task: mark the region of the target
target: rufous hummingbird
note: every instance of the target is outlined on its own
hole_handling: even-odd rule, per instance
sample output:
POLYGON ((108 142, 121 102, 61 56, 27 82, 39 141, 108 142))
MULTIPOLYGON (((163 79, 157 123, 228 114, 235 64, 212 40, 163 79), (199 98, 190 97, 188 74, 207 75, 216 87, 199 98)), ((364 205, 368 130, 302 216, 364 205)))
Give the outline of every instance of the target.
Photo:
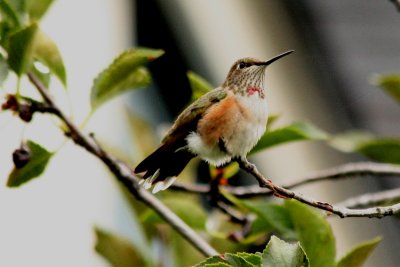
POLYGON ((290 50, 265 61, 249 58, 238 59, 231 68, 223 84, 202 96, 186 108, 178 117, 163 139, 160 146, 133 170, 143 178, 140 182, 147 189, 154 185, 152 193, 166 189, 172 184, 191 159, 197 156, 216 167, 221 166, 238 157, 245 158, 250 151, 257 143, 266 130, 266 124, 268 116, 268 108, 264 83, 265 70, 267 66, 294 51, 290 50))

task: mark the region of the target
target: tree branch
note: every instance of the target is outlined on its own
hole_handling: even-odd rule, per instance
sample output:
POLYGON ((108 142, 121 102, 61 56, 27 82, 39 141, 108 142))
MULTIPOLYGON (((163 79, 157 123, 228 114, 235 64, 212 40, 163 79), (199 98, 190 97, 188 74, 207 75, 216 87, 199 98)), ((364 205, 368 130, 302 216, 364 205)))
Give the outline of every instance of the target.
POLYGON ((205 256, 212 256, 220 254, 213 248, 192 229, 153 195, 139 186, 137 179, 132 173, 130 168, 124 163, 110 155, 99 146, 94 140, 83 134, 80 130, 59 108, 55 103, 49 94, 47 89, 34 74, 29 73, 28 76, 33 85, 34 85, 45 101, 53 110, 52 114, 55 114, 60 120, 64 122, 68 129, 67 136, 73 140, 78 145, 84 148, 103 162, 115 176, 137 199, 143 202, 157 213, 170 225, 205 256))
POLYGON ((270 180, 267 179, 260 173, 255 165, 251 163, 246 159, 236 159, 242 169, 255 177, 259 183, 260 187, 267 188, 272 191, 275 196, 283 198, 294 199, 306 204, 322 210, 328 211, 330 213, 336 214, 342 218, 347 217, 371 217, 382 218, 382 217, 395 214, 400 213, 400 203, 389 206, 383 207, 377 207, 362 209, 353 209, 345 208, 334 206, 328 203, 317 201, 313 199, 296 192, 292 191, 276 185, 270 180))
POLYGON ((374 206, 379 205, 381 205, 385 203, 391 203, 395 202, 400 201, 400 188, 396 188, 396 189, 387 190, 374 193, 369 193, 350 198, 336 204, 337 206, 341 206, 349 208, 362 208, 374 206))
MULTIPOLYGON (((387 164, 371 162, 360 162, 356 163, 350 163, 327 169, 326 170, 316 171, 308 175, 298 178, 297 181, 282 186, 283 188, 290 189, 308 184, 324 181, 331 180, 346 179, 351 177, 370 176, 400 176, 400 167, 392 164, 387 164)), ((224 186, 224 190, 237 197, 246 198, 271 195, 274 193, 267 188, 262 188, 258 185, 252 185, 248 186, 224 186)), ((171 187, 172 189, 187 192, 204 194, 209 191, 209 185, 201 184, 192 184, 175 182, 171 187)))

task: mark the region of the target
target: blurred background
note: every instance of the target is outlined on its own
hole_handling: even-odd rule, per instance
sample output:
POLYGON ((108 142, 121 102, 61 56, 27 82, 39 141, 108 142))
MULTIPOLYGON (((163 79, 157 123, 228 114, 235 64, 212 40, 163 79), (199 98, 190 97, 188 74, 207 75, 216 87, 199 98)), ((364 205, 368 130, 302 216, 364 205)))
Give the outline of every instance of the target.
MULTIPOLYGON (((66 102, 65 109, 73 111, 74 119, 80 123, 89 111, 89 91, 94 77, 111 62, 113 58, 128 47, 141 46, 164 49, 167 53, 150 67, 155 81, 151 88, 133 92, 102 107, 88 126, 99 138, 120 149, 138 161, 140 157, 129 135, 124 117, 126 106, 148 121, 157 132, 168 123, 187 105, 191 97, 186 71, 193 70, 216 86, 222 83, 232 63, 241 56, 268 59, 281 52, 292 49, 297 52, 268 68, 266 76, 267 95, 272 113, 281 114, 277 126, 294 121, 308 121, 331 133, 357 128, 384 136, 400 136, 399 106, 370 82, 375 73, 398 73, 400 69, 400 14, 390 1, 356 0, 325 1, 309 0, 299 1, 255 0, 251 1, 235 0, 168 0, 121 0, 115 1, 97 0, 75 1, 59 0, 54 3, 43 22, 43 29, 58 43, 67 68, 71 108, 66 102)), ((0 266, 109 266, 92 250, 94 240, 92 226, 99 225, 127 237, 138 246, 142 246, 143 236, 135 227, 136 219, 121 196, 117 187, 99 162, 74 145, 67 144, 53 160, 44 176, 18 189, 0 188, 0 266)), ((363 160, 360 156, 342 154, 321 143, 310 142, 284 145, 258 154, 255 160, 262 171, 276 183, 283 184, 315 170, 331 167, 346 162, 363 160)), ((357 243, 381 234, 384 239, 365 266, 395 266, 400 260, 398 240, 400 234, 399 223, 392 218, 376 219, 347 219, 329 218, 336 236, 338 255, 342 255, 357 243)), ((33 136, 47 147, 56 149, 62 138, 57 131, 51 132, 48 120, 40 120, 33 126, 26 127, 11 118, 0 123, 0 176, 4 185, 12 163, 10 154, 21 142, 21 136, 33 136)), ((395 187, 396 183, 392 180, 363 178, 308 186, 296 190, 318 199, 334 203, 351 196, 395 187)), ((57 97, 62 99, 66 92, 59 88, 57 97)))

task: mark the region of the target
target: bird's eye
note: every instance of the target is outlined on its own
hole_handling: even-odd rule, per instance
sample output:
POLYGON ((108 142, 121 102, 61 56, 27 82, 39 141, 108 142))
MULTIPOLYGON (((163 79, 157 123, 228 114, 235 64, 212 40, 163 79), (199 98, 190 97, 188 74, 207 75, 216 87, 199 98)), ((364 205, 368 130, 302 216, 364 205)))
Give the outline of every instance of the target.
POLYGON ((238 69, 243 69, 247 67, 247 64, 243 62, 241 62, 240 64, 239 62, 238 69))

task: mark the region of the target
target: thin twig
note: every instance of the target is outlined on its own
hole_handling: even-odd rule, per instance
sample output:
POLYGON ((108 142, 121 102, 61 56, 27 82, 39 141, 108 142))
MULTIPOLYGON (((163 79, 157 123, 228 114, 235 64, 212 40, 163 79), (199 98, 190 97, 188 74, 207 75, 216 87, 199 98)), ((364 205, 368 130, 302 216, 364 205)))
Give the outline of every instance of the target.
POLYGON ((373 218, 371 217, 381 218, 385 216, 391 215, 395 214, 400 213, 400 203, 389 206, 383 207, 377 207, 362 209, 351 209, 334 206, 328 203, 317 201, 311 198, 290 190, 284 188, 276 185, 270 180, 267 179, 260 173, 255 165, 251 163, 246 159, 240 159, 236 159, 242 169, 255 177, 261 187, 267 188, 273 192, 275 196, 283 198, 294 199, 306 204, 322 210, 328 211, 330 213, 336 214, 342 218, 347 217, 366 217, 373 218))
MULTIPOLYGON (((282 186, 283 188, 290 189, 312 183, 330 180, 346 179, 351 177, 372 176, 400 176, 400 166, 389 164, 370 162, 360 162, 356 163, 350 163, 327 169, 326 170, 316 171, 308 175, 298 178, 297 181, 282 186)), ((248 198, 264 195, 271 195, 274 193, 267 188, 262 188, 258 185, 252 185, 248 186, 225 186, 224 189, 231 194, 241 198, 248 198)), ((175 182, 171 187, 171 188, 176 190, 203 194, 208 192, 210 186, 203 184, 192 184, 175 182)))
POLYGON ((217 208, 230 217, 230 221, 244 225, 248 222, 248 218, 242 214, 237 210, 231 206, 225 203, 227 199, 221 194, 219 185, 224 178, 224 173, 222 169, 217 168, 215 176, 213 176, 209 184, 209 189, 207 193, 209 200, 210 205, 217 208))
POLYGON ((60 110, 51 97, 45 87, 35 75, 29 72, 28 76, 33 85, 35 86, 47 104, 55 110, 54 114, 65 123, 69 131, 67 134, 74 142, 88 151, 100 159, 110 170, 121 183, 139 200, 143 202, 157 213, 170 225, 205 256, 212 256, 220 254, 213 248, 191 228, 185 223, 160 201, 153 195, 139 186, 137 179, 132 173, 129 167, 106 152, 92 139, 83 134, 77 126, 60 110))
POLYGON ((230 217, 231 221, 236 223, 243 224, 243 225, 247 223, 249 220, 250 219, 246 216, 242 214, 231 206, 221 201, 217 201, 215 205, 224 213, 230 217))
POLYGON ((369 193, 350 198, 336 204, 337 206, 341 206, 349 208, 362 208, 375 206, 384 204, 389 202, 393 203, 394 202, 399 202, 400 200, 400 188, 394 188, 396 189, 387 190, 373 193, 369 193))

